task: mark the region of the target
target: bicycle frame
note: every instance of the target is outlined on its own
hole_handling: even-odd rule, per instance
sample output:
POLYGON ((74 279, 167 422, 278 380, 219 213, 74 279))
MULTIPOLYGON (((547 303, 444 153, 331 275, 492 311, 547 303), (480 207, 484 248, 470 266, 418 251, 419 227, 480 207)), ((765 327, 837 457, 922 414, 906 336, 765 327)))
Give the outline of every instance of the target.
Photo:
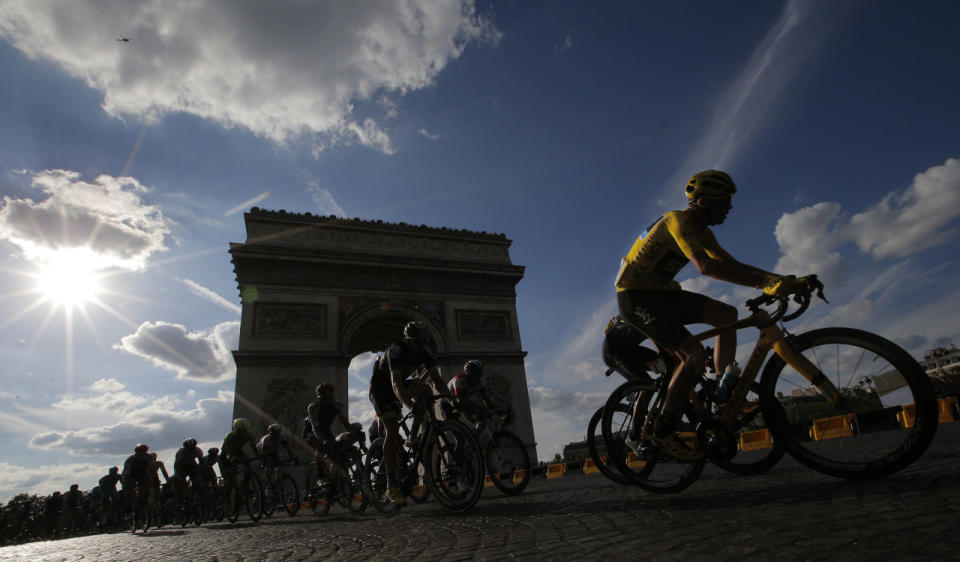
POLYGON ((750 316, 728 325, 710 329, 695 336, 698 340, 702 341, 731 330, 736 331, 749 327, 757 327, 760 331, 760 336, 747 363, 743 369, 737 385, 728 402, 721 410, 718 419, 726 428, 732 427, 735 418, 745 405, 746 397, 763 364, 771 349, 812 384, 818 388, 833 406, 838 406, 841 401, 841 396, 835 385, 812 363, 806 358, 793 350, 786 338, 787 332, 773 321, 767 311, 759 310, 750 316))

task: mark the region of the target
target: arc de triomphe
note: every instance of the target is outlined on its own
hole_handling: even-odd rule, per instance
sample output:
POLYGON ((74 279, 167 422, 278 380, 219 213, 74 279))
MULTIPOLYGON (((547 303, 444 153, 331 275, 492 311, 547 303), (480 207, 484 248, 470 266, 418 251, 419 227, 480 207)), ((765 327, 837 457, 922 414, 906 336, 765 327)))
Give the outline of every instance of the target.
POLYGON ((347 405, 348 369, 352 359, 363 352, 382 352, 388 344, 402 337, 402 325, 411 320, 423 320, 429 328, 444 380, 461 372, 464 361, 478 357, 485 364, 484 382, 497 395, 509 401, 515 414, 514 430, 528 446, 534 463, 537 457, 516 310, 516 285, 523 277, 524 267, 511 264, 508 250, 512 242, 503 235, 460 230, 262 210, 255 207, 244 215, 247 237, 245 243, 231 243, 230 252, 242 301, 240 348, 233 353, 237 369, 234 417, 248 417, 257 432, 276 420, 296 436, 316 385, 325 380, 335 384, 339 400, 347 405))

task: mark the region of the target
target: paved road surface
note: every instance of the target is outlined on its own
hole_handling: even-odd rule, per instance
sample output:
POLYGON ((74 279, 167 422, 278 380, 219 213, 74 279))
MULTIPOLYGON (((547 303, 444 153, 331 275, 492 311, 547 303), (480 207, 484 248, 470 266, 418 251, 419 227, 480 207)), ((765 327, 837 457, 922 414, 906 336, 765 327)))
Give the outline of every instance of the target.
POLYGON ((932 448, 916 463, 896 475, 877 481, 854 483, 820 475, 787 458, 763 476, 737 477, 708 466, 700 480, 680 494, 658 495, 610 483, 601 475, 571 475, 555 480, 536 478, 522 496, 508 499, 489 487, 477 506, 466 515, 448 516, 433 502, 411 506, 393 518, 385 518, 372 511, 356 517, 335 506, 324 519, 303 511, 296 517, 277 515, 258 524, 210 524, 193 529, 162 528, 137 537, 124 532, 0 548, 0 560, 175 560, 432 559, 578 559, 725 560, 743 558, 793 560, 878 560, 960 560, 960 422, 942 425, 932 448))

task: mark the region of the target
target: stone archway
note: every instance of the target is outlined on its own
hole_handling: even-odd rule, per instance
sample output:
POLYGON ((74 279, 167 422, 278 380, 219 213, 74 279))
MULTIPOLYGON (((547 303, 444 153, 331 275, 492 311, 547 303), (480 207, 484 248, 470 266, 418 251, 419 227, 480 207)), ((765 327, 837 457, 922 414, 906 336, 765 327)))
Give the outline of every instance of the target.
POLYGON ((347 372, 351 359, 360 352, 379 352, 400 337, 403 324, 412 319, 426 322, 444 379, 459 373, 464 362, 475 357, 484 361, 488 386, 515 410, 514 429, 528 445, 533 459, 537 456, 516 313, 516 285, 523 277, 524 267, 511 264, 508 250, 511 243, 504 235, 469 231, 268 211, 255 208, 244 215, 247 234, 245 243, 231 243, 230 251, 242 302, 240 344, 234 354, 237 370, 234 415, 248 417, 257 431, 276 421, 296 434, 315 386, 324 380, 334 383, 340 400, 347 404, 347 372))

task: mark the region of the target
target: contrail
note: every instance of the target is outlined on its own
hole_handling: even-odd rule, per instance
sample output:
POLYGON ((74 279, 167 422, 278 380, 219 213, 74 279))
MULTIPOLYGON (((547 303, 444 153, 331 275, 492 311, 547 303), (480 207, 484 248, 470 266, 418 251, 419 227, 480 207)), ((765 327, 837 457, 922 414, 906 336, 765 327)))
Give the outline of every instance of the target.
POLYGON ((265 199, 270 196, 271 192, 272 191, 268 190, 257 196, 234 207, 228 210, 224 213, 224 217, 229 216, 247 208, 265 199))
POLYGON ((673 204, 678 189, 690 175, 700 170, 710 168, 727 169, 743 149, 767 123, 770 111, 780 99, 786 87, 826 35, 825 25, 809 25, 817 5, 817 0, 790 0, 785 5, 782 13, 727 91, 721 95, 714 109, 711 121, 680 167, 665 187, 659 204, 664 207, 673 204))

